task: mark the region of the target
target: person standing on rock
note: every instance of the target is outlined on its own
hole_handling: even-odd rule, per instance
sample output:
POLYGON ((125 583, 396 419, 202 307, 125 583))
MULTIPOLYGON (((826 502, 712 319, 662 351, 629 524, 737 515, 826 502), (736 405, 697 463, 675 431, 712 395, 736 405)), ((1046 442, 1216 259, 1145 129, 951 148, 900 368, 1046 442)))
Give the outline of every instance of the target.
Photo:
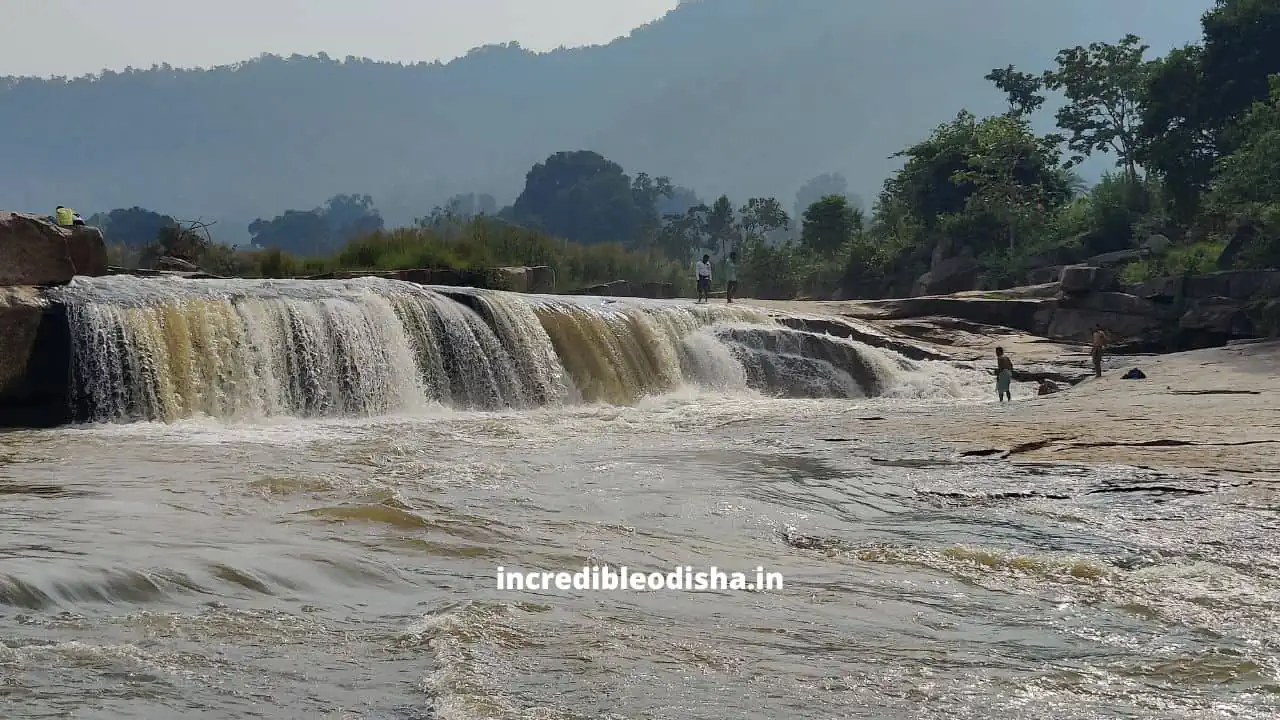
POLYGON ((1013 377, 1013 366, 1011 360, 1004 352, 1003 347, 997 347, 995 350, 997 361, 997 386, 999 401, 1003 402, 1007 400, 1011 403, 1011 385, 1013 377))
POLYGON ((712 272, 710 259, 709 255, 704 254, 701 260, 695 266, 695 273, 698 291, 698 302, 709 302, 710 296, 712 272))
POLYGON ((737 257, 736 252, 731 252, 725 266, 726 292, 726 300, 729 304, 733 303, 738 284, 737 273, 737 257))
POLYGON ((1095 378, 1102 378, 1102 362, 1104 349, 1108 341, 1107 333, 1103 329, 1101 325, 1095 325, 1092 334, 1092 343, 1091 352, 1095 378))

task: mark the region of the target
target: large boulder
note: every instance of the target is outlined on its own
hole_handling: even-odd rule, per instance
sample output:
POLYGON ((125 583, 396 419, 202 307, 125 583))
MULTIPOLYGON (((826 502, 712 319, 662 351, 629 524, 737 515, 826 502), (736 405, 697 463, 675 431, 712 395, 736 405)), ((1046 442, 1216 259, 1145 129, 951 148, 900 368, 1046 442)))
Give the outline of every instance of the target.
POLYGON ((1046 334, 1050 339, 1083 342, 1089 341, 1094 326, 1103 326, 1115 340, 1124 341, 1148 337, 1162 328, 1165 323, 1157 316, 1146 314, 1132 314, 1112 312, 1089 308, 1075 307, 1059 307, 1054 312, 1046 334))
POLYGON ((0 287, 0 414, 0 427, 37 427, 58 425, 70 421, 69 379, 71 354, 69 330, 64 307, 45 299, 40 288, 27 286, 0 287))
POLYGON ((556 282, 556 278, 554 269, 548 266, 536 266, 527 268, 528 288, 528 293, 545 294, 551 294, 555 292, 556 282))
POLYGON ((193 273, 199 271, 199 268, 193 263, 185 259, 171 256, 161 256, 155 263, 153 269, 160 271, 181 272, 193 273))
POLYGON ((528 292, 529 286, 528 267, 501 267, 496 269, 497 277, 497 281, 494 285, 500 285, 502 289, 511 291, 524 293, 528 292))
POLYGON ((1245 301, 1260 296, 1272 297, 1280 295, 1280 271, 1272 270, 1238 270, 1225 271, 1186 277, 1183 290, 1186 297, 1199 299, 1219 297, 1240 301, 1245 301))
POLYGON ((1219 297, 1195 301, 1179 320, 1179 327, 1183 330, 1191 330, 1210 334, 1233 337, 1253 337, 1255 333, 1254 325, 1243 304, 1229 298, 1219 297))
POLYGON ((670 299, 676 297, 676 292, 674 284, 669 282, 645 282, 634 287, 636 297, 659 299, 670 299))
POLYGON ((1129 249, 1105 253, 1093 256, 1087 259, 1084 264, 1092 266, 1111 266, 1123 264, 1146 257, 1151 253, 1147 248, 1139 248, 1137 249, 1129 249))
POLYGON ((1084 265, 1062 267, 1059 279, 1061 291, 1068 294, 1077 294, 1110 291, 1116 287, 1116 272, 1108 268, 1084 265))
POLYGON ((67 284, 75 275, 98 276, 107 274, 107 256, 104 238, 98 229, 81 226, 71 227, 60 227, 46 218, 31 214, 0 211, 0 285, 21 285, 38 286, 67 284))
POLYGON ((979 265, 971 255, 966 254, 937 261, 930 270, 918 278, 913 289, 913 296, 942 295, 975 289, 978 284, 979 265))
POLYGON ((986 325, 1006 327, 1037 335, 1044 335, 1058 301, 1046 298, 1005 298, 950 296, 927 296, 910 298, 870 301, 861 304, 866 308, 874 312, 877 319, 890 320, 931 317, 949 317, 986 325))
POLYGON ((579 295, 609 297, 632 297, 634 293, 631 282, 625 280, 616 280, 610 282, 591 286, 574 291, 568 294, 579 295))

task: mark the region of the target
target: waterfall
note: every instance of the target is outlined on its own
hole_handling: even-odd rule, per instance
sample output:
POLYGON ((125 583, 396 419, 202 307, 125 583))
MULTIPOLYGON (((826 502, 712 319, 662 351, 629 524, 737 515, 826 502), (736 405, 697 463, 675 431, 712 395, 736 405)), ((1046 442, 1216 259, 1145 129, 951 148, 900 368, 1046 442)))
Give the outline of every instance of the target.
POLYGON ((856 343, 779 326, 761 310, 742 306, 696 305, 689 302, 526 295, 461 288, 435 288, 380 278, 321 281, 196 280, 116 276, 77 279, 54 294, 65 306, 71 335, 71 399, 77 419, 89 421, 149 420, 167 422, 201 416, 230 419, 362 416, 420 412, 434 406, 485 410, 579 403, 627 404, 689 384, 733 393, 755 390, 792 397, 860 397, 884 394, 897 358, 856 343))

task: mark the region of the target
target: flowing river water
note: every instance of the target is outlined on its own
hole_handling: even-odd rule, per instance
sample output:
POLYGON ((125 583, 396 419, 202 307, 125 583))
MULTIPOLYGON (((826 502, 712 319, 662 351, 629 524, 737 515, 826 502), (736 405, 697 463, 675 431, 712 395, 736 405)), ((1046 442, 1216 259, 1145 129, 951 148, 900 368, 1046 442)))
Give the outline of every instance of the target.
POLYGON ((961 364, 905 360, 891 352, 784 328, 757 311, 675 302, 603 301, 425 289, 394 282, 266 283, 113 279, 78 280, 66 291, 79 425, 0 434, 0 718, 316 718, 380 720, 439 718, 974 718, 1274 718, 1280 709, 1280 522, 1273 497, 1223 479, 1110 467, 968 462, 912 439, 912 417, 943 412, 963 424, 973 405, 994 400, 990 374, 961 364), (784 588, 761 591, 499 590, 495 571, 569 571, 600 564, 664 573, 678 566, 782 573, 784 588))

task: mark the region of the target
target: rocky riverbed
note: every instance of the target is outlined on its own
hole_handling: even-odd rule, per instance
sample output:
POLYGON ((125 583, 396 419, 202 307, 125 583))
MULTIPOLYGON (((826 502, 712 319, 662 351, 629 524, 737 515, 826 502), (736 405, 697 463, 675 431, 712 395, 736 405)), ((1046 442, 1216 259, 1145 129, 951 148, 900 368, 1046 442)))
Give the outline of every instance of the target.
MULTIPOLYGON (((1056 342, 1008 328, 939 317, 884 319, 879 302, 830 302, 746 301, 777 310, 843 317, 881 329, 890 336, 908 339, 935 353, 994 367, 994 348, 1002 345, 1025 375, 1067 378, 1075 383, 1063 392, 1011 404, 966 408, 962 423, 952 413, 924 414, 913 420, 911 433, 969 455, 997 461, 1050 460, 1263 474, 1280 469, 1280 341, 1243 342, 1223 347, 1159 355, 1147 354, 1109 355, 1105 362, 1104 378, 1092 379, 1088 349, 1084 344, 1056 342), (1146 379, 1126 380, 1121 376, 1132 367, 1142 370, 1146 379)), ((873 426, 858 431, 876 433, 873 426)))

